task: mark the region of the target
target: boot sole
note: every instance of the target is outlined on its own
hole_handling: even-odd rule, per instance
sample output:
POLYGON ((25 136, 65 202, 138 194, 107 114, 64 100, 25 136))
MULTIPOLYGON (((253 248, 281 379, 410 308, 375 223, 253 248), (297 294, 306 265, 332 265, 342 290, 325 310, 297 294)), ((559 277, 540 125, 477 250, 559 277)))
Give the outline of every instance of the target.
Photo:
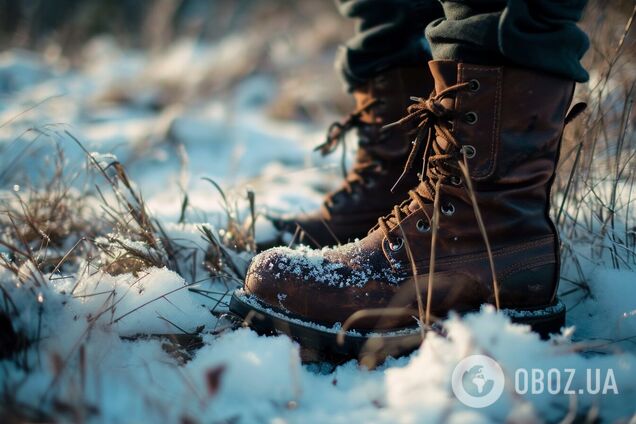
MULTIPOLYGON (((410 353, 418 348, 422 341, 422 331, 419 326, 415 326, 383 331, 378 330, 372 331, 350 330, 342 331, 339 325, 330 327, 300 319, 300 318, 265 305, 256 298, 238 290, 232 295, 229 310, 240 317, 246 324, 258 333, 266 335, 279 334, 287 335, 299 343, 302 347, 318 354, 321 359, 333 360, 358 358, 363 363, 371 367, 376 365, 388 357, 397 357, 410 353)), ((502 309, 503 313, 509 316, 513 323, 528 325, 545 340, 550 334, 558 333, 565 324, 565 306, 558 298, 552 305, 543 308, 521 309, 502 309)), ((434 327, 430 330, 443 334, 442 327, 434 327)))

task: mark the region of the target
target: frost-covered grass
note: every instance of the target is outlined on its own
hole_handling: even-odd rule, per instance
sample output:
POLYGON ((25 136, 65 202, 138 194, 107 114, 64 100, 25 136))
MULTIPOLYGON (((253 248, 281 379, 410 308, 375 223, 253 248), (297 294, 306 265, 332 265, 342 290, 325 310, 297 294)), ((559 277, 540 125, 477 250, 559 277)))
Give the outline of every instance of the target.
MULTIPOLYGON (((211 44, 184 39, 157 53, 126 50, 105 37, 88 41, 73 68, 63 56, 12 50, 0 55, 0 418, 17 420, 128 422, 515 422, 595 420, 628 422, 636 412, 636 282, 635 143, 632 105, 634 81, 630 35, 620 42, 623 28, 588 19, 586 23, 596 46, 587 58, 593 81, 576 93, 589 104, 587 112, 567 129, 554 196, 553 213, 562 233, 563 277, 559 294, 568 306, 567 329, 547 342, 489 308, 463 318, 453 316, 444 323, 449 337, 429 334, 419 350, 369 371, 352 361, 341 366, 325 363, 302 365, 298 347, 285 337, 260 337, 248 329, 234 330, 224 315, 228 293, 239 285, 257 241, 269 241, 274 231, 262 216, 269 211, 308 211, 318 204, 322 192, 338 180, 337 158, 321 159, 311 149, 322 141, 322 125, 305 121, 279 121, 271 117, 298 117, 289 110, 311 111, 318 123, 331 109, 324 104, 326 84, 320 79, 299 81, 290 54, 325 55, 309 36, 316 27, 301 33, 294 45, 277 39, 258 69, 243 59, 265 46, 257 31, 247 37, 228 37, 211 44), (517 395, 509 384, 500 400, 484 410, 472 410, 455 399, 450 388, 451 371, 460 359, 474 352, 495 357, 508 377, 518 368, 575 368, 574 390, 585 386, 585 368, 613 369, 619 395, 517 395), (279 86, 277 77, 293 81, 279 86)), ((324 25, 322 35, 334 38, 338 30, 324 25)))

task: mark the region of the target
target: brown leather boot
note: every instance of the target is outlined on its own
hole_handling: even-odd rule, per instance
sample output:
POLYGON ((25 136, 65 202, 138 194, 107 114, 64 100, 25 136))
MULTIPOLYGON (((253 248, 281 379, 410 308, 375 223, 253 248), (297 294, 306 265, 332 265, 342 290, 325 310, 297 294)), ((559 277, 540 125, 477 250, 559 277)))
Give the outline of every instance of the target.
MULTIPOLYGON (((429 99, 418 99, 402 122, 421 124, 413 151, 426 142, 424 153, 427 177, 392 214, 379 219, 378 225, 363 240, 340 247, 320 250, 275 248, 255 257, 248 272, 244 289, 234 294, 231 309, 244 317, 251 311, 256 311, 251 324, 260 329, 278 329, 300 340, 301 344, 346 354, 356 354, 364 343, 380 334, 382 343, 397 340, 399 352, 407 337, 419 342, 417 316, 429 323, 453 310, 461 313, 478 310, 485 304, 496 305, 518 322, 528 323, 543 334, 559 330, 564 323, 565 309, 556 297, 559 274, 559 245, 556 228, 549 216, 549 201, 566 113, 572 98, 574 82, 526 69, 479 66, 449 61, 431 61, 430 67, 435 80, 435 91, 429 99), (336 334, 343 323, 347 329, 342 347, 335 344, 336 334)), ((413 154, 406 165, 413 166, 413 154)))
POLYGON ((316 211, 287 218, 270 217, 275 226, 281 231, 296 235, 295 242, 318 247, 340 244, 364 237, 377 221, 378 217, 388 212, 393 205, 405 198, 408 189, 418 184, 417 170, 410 170, 404 177, 405 182, 392 193, 391 189, 403 170, 403 164, 411 148, 412 126, 382 130, 383 126, 401 118, 411 102, 410 96, 428 96, 433 89, 433 80, 427 68, 396 68, 382 73, 353 91, 357 109, 345 120, 332 124, 327 135, 327 141, 319 147, 323 155, 330 154, 342 143, 344 182, 340 188, 326 195, 322 207, 316 211), (353 168, 346 174, 344 162, 344 137, 350 129, 357 129, 359 147, 353 168))

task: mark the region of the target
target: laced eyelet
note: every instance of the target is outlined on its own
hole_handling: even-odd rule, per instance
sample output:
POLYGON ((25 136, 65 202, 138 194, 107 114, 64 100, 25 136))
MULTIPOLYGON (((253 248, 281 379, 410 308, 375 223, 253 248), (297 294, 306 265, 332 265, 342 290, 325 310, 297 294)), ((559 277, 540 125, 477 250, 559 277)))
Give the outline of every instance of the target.
POLYGON ((455 208, 453 204, 449 202, 447 205, 442 205, 440 209, 443 214, 447 216, 452 216, 455 212, 455 208))
POLYGON ((478 91, 480 87, 480 84, 478 80, 474 79, 473 79, 469 81, 469 89, 474 92, 478 91))
POLYGON ((429 232, 431 228, 429 221, 424 219, 419 219, 416 224, 416 228, 419 232, 424 233, 429 232))
POLYGON ((462 185, 462 181, 461 177, 455 176, 451 176, 450 181, 452 185, 456 186, 460 186, 462 185))
POLYGON ((464 119, 466 123, 470 125, 474 125, 478 120, 478 116, 477 113, 470 111, 472 112, 468 112, 464 115, 464 119))
POLYGON ((397 238, 396 241, 396 243, 394 243, 390 241, 388 243, 389 248, 392 252, 396 252, 400 250, 403 247, 404 243, 404 242, 402 238, 397 238))
POLYGON ((471 145, 463 145, 461 149, 462 153, 467 157, 465 158, 471 159, 475 157, 476 153, 476 149, 471 145))

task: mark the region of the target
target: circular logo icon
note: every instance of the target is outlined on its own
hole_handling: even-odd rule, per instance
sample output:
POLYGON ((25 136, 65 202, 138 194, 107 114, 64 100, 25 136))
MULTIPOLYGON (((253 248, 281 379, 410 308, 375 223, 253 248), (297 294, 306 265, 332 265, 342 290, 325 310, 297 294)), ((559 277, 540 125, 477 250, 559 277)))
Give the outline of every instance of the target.
POLYGON ((451 383, 453 392, 459 401, 468 406, 474 408, 483 408, 491 405, 499 399, 504 389, 505 379, 503 371, 499 364, 490 357, 483 355, 471 355, 461 360, 453 370, 451 383))

